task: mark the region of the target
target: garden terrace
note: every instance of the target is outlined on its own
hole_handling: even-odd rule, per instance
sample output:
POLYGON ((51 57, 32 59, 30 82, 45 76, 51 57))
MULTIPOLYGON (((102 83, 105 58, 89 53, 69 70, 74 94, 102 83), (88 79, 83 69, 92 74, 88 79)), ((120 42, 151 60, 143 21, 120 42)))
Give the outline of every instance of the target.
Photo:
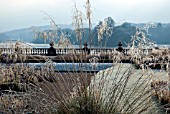
MULTIPOLYGON (((16 57, 12 55, 17 55, 17 59, 14 61, 17 62, 33 63, 46 62, 49 58, 53 61, 59 63, 67 62, 68 63, 73 63, 88 62, 95 63, 93 62, 104 63, 112 63, 116 61, 118 62, 129 63, 134 63, 138 65, 136 66, 140 66, 141 64, 154 63, 154 67, 156 63, 157 65, 155 66, 160 66, 163 62, 163 64, 168 62, 169 60, 170 62, 170 50, 168 49, 139 49, 137 48, 133 49, 125 48, 123 53, 116 51, 116 48, 90 48, 90 54, 85 54, 82 49, 78 48, 56 48, 55 47, 57 56, 46 56, 48 51, 48 48, 20 48, 17 52, 15 49, 11 48, 0 48, 1 54, 8 55, 10 59, 13 59, 13 57, 16 57)), ((1 62, 3 62, 5 63, 9 61, 9 59, 6 60, 7 57, 1 57, 1 62), (5 58, 5 60, 2 59, 5 58)))

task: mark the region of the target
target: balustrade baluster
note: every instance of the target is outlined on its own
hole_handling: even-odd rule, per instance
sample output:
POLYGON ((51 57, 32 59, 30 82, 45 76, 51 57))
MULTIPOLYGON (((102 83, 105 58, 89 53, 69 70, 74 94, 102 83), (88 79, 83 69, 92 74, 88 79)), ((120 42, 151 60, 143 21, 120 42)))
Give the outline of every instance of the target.
POLYGON ((61 49, 59 49, 59 55, 61 55, 61 49))
POLYGON ((56 53, 58 56, 59 52, 58 54, 58 49, 56 49, 56 53))
POLYGON ((43 49, 40 49, 40 55, 43 55, 43 49))
POLYGON ((106 50, 105 54, 107 54, 109 50, 110 49, 104 49, 106 50))
POLYGON ((33 49, 31 49, 31 55, 33 55, 33 49))
POLYGON ((65 54, 67 54, 67 48, 65 48, 65 54))
POLYGON ((43 49, 39 48, 39 55, 42 55, 43 53, 43 49))
POLYGON ((37 54, 41 55, 40 54, 40 49, 38 47, 37 54))
POLYGON ((35 56, 36 52, 36 48, 34 48, 33 53, 35 56))
POLYGON ((34 49, 34 55, 35 55, 37 50, 36 49, 35 47, 34 49))
POLYGON ((66 54, 66 48, 63 50, 65 52, 62 54, 66 54))
POLYGON ((90 51, 91 54, 94 54, 94 50, 92 48, 90 51))
POLYGON ((38 49, 38 53, 40 56, 41 52, 40 54, 40 49, 38 49))
POLYGON ((34 47, 31 51, 31 54, 34 55, 34 47))
POLYGON ((41 47, 40 51, 40 55, 43 55, 43 49, 41 47))
POLYGON ((40 49, 38 47, 37 52, 38 56, 40 53, 40 49))
POLYGON ((94 53, 97 54, 97 49, 94 49, 94 53))
POLYGON ((39 56, 40 52, 40 49, 38 48, 37 53, 39 56))
POLYGON ((25 50, 25 51, 26 56, 28 52, 27 51, 27 47, 25 50))
POLYGON ((61 55, 63 55, 63 49, 61 49, 61 55))
POLYGON ((45 49, 41 48, 41 55, 44 55, 44 50, 45 49))
POLYGON ((43 54, 46 55, 46 49, 43 49, 43 54))
POLYGON ((35 52, 36 56, 38 53, 38 49, 36 49, 36 54, 35 52))

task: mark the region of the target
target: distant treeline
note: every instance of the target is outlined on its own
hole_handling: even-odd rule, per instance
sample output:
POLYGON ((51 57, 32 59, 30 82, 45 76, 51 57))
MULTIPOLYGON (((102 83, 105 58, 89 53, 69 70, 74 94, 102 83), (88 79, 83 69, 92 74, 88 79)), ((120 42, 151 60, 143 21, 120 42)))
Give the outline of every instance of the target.
MULTIPOLYGON (((26 41, 34 43, 50 43, 52 38, 56 43, 58 42, 60 37, 64 34, 70 40, 72 44, 78 45, 81 43, 87 42, 89 44, 96 46, 100 46, 113 47, 117 46, 118 42, 122 42, 123 46, 126 46, 126 42, 127 43, 131 40, 131 36, 135 34, 137 25, 138 26, 144 26, 145 24, 146 23, 138 24, 128 23, 126 22, 121 25, 117 26, 116 27, 115 22, 110 16, 103 21, 100 21, 99 24, 92 28, 91 31, 90 36, 91 36, 89 40, 89 30, 87 27, 80 31, 82 31, 82 42, 78 41, 77 40, 76 35, 77 37, 77 33, 71 28, 65 28, 57 30, 45 29, 35 33, 30 29, 25 29, 17 30, 0 34, 0 41, 4 41, 4 39, 16 39, 21 38, 19 39, 23 41, 27 42, 26 41), (102 36, 103 39, 99 42, 98 39, 98 34, 99 28, 102 24, 102 22, 103 22, 107 23, 107 27, 110 28, 112 34, 109 37, 105 32, 102 36), (45 37, 45 41, 44 39, 45 37)), ((148 33, 150 34, 146 37, 150 38, 151 41, 154 41, 159 44, 170 44, 170 39, 169 41, 170 35, 170 24, 166 24, 156 23, 156 28, 150 28, 148 33)))
MULTIPOLYGON (((126 22, 121 25, 117 26, 115 26, 115 23, 113 19, 107 26, 112 27, 112 33, 110 37, 105 34, 103 34, 103 38, 99 43, 98 38, 98 28, 101 24, 103 22, 101 22, 91 30, 91 37, 89 40, 89 32, 88 28, 84 28, 82 38, 82 44, 85 42, 92 45, 97 46, 116 47, 119 42, 122 42, 123 46, 126 46, 127 43, 130 42, 131 38, 131 36, 135 34, 136 30, 136 26, 143 26, 146 24, 138 24, 128 23, 126 22), (91 39, 91 42, 90 41, 91 39)), ((148 33, 150 34, 146 37, 150 38, 150 40, 155 42, 159 44, 170 44, 170 39, 169 41, 170 35, 170 24, 165 24, 157 23, 156 26, 156 28, 150 28, 148 33)), ((46 30, 44 31, 39 33, 38 37, 32 42, 35 43, 43 43, 44 41, 42 34, 44 32, 49 34, 49 32, 53 33, 53 37, 54 35, 57 43, 60 35, 61 35, 61 31, 58 31, 46 30), (57 33, 58 36, 55 36, 54 33, 57 33)), ((80 42, 76 40, 76 33, 74 30, 70 29, 62 29, 62 32, 68 35, 69 35, 70 40, 72 43, 73 44, 79 45, 80 43, 80 42)), ((52 40, 48 39, 47 38, 46 43, 48 43, 52 40)), ((109 19, 106 18, 105 20, 110 20, 110 16, 109 19)))

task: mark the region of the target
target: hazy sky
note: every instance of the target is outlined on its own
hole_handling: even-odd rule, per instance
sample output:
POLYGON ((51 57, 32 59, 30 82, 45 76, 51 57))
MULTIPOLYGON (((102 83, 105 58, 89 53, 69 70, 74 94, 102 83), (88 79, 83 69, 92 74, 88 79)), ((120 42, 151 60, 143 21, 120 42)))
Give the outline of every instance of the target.
MULTIPOLYGON (((71 24, 72 20, 72 14, 74 2, 71 0, 0 0, 0 32, 16 29, 29 27, 32 26, 36 26, 47 25, 49 24, 49 20, 45 20, 46 15, 40 11, 44 11, 48 13, 54 19, 57 24, 71 24)), ((138 23, 139 22, 155 22, 170 23, 170 10, 169 8, 170 4, 170 0, 91 0, 91 5, 93 14, 92 17, 93 23, 98 23, 99 20, 103 20, 105 18, 109 16, 113 18, 116 22, 118 24, 125 22, 125 21, 138 23)), ((78 9, 84 12, 84 8, 85 2, 87 0, 74 0, 76 2, 78 9)))

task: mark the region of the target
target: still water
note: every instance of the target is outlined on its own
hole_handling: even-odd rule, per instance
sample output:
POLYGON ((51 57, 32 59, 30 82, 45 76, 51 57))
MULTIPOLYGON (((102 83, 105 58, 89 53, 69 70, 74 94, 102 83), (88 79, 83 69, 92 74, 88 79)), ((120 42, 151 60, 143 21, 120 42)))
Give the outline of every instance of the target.
POLYGON ((111 63, 26 63, 28 66, 38 68, 42 68, 47 66, 51 67, 51 66, 57 71, 63 71, 61 72, 65 71, 67 72, 68 71, 97 71, 104 70, 108 68, 113 66, 113 64, 111 63))

